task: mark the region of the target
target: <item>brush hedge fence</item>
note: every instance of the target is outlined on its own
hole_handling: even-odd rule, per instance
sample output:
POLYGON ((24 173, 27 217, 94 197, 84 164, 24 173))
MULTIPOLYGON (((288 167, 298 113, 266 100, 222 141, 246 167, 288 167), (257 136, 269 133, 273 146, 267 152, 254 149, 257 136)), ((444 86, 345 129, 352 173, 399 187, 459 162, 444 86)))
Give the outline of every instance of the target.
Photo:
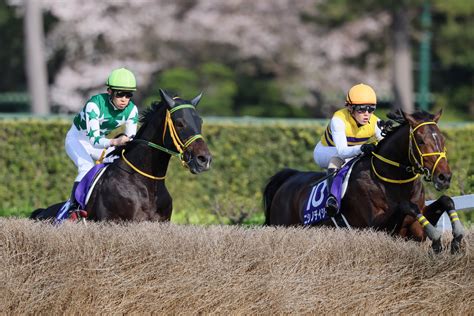
MULTIPOLYGON (((288 167, 304 170, 320 170, 313 161, 312 155, 313 149, 325 127, 327 121, 267 120, 205 120, 203 133, 213 155, 211 171, 198 175, 192 175, 173 157, 167 175, 167 185, 174 199, 173 221, 181 223, 238 223, 251 218, 262 219, 262 189, 268 178, 281 168, 288 167)), ((1 139, 0 144, 0 214, 24 216, 36 208, 43 207, 67 199, 76 173, 74 165, 67 156, 64 149, 64 138, 71 122, 64 119, 51 119, 45 120, 24 118, 0 120, 1 139)), ((441 124, 441 128, 447 138, 448 157, 453 173, 452 184, 447 194, 455 196, 474 192, 474 168, 473 164, 474 150, 474 124, 451 126, 441 124)), ((433 189, 431 185, 427 185, 427 199, 434 198, 440 194, 433 189)))

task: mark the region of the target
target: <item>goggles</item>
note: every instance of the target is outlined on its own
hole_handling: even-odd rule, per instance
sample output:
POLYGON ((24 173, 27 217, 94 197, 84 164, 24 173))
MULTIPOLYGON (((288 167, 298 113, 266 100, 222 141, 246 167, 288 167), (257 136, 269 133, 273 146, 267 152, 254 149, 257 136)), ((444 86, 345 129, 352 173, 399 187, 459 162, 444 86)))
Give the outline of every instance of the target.
POLYGON ((352 108, 359 113, 365 113, 367 111, 369 113, 371 113, 375 111, 376 107, 375 105, 353 105, 352 108))
POLYGON ((129 91, 115 91, 115 97, 120 98, 125 97, 129 99, 133 97, 133 93, 129 91))

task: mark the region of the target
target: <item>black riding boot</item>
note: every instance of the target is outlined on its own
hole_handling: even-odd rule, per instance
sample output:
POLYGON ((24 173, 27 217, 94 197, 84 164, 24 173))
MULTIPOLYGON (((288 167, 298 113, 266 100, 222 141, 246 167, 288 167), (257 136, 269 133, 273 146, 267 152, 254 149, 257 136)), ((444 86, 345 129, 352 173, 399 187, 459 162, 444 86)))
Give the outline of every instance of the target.
POLYGON ((328 198, 326 202, 326 211, 328 215, 328 216, 333 217, 337 214, 339 208, 338 204, 337 199, 331 192, 331 188, 333 181, 337 169, 333 168, 329 168, 327 172, 328 173, 327 184, 329 194, 328 198))
POLYGON ((76 189, 79 183, 80 182, 74 182, 70 198, 70 202, 69 211, 77 210, 79 206, 79 203, 76 201, 75 194, 76 189))

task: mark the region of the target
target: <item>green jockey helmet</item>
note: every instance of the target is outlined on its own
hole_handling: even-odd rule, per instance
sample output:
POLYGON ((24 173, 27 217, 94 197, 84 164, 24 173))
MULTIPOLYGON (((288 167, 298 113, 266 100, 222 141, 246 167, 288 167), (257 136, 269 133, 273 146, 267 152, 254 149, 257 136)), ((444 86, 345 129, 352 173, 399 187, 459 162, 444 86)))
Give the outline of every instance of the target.
POLYGON ((106 84, 110 89, 117 90, 132 91, 136 91, 136 80, 134 74, 130 71, 124 68, 119 68, 121 69, 116 69, 112 71, 107 80, 106 84))

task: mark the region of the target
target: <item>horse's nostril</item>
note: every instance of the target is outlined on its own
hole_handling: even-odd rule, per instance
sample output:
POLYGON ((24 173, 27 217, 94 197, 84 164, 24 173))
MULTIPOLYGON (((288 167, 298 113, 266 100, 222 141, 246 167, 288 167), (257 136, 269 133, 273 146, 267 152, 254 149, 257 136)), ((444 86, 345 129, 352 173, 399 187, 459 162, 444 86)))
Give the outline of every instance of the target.
POLYGON ((451 177, 448 173, 448 175, 443 174, 439 174, 438 177, 437 176, 439 182, 444 183, 450 183, 451 177))
POLYGON ((197 160, 200 165, 206 165, 208 161, 208 158, 206 156, 200 155, 198 157, 197 155, 197 160))

